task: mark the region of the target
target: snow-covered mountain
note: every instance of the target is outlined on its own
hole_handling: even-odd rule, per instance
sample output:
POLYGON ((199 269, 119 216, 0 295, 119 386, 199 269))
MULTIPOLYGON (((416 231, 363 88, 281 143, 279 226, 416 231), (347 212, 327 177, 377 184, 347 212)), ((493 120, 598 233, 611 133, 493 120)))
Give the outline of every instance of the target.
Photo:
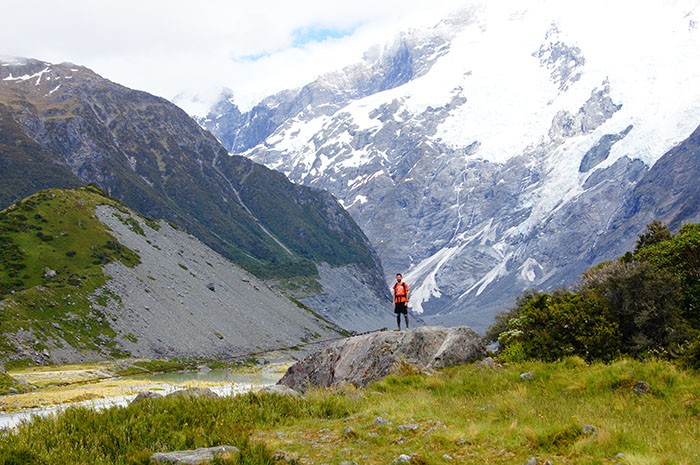
MULTIPOLYGON (((322 77, 306 86, 269 97, 245 114, 226 95, 201 124, 210 129, 232 153, 242 154, 283 172, 293 181, 330 190, 347 208, 379 251, 388 278, 400 271, 413 286, 412 307, 432 322, 469 324, 481 331, 490 324, 494 312, 508 307, 525 288, 548 288, 572 284, 586 267, 628 251, 648 218, 629 214, 629 198, 657 161, 700 126, 700 4, 695 0, 631 2, 559 2, 553 1, 471 2, 432 28, 406 31, 392 44, 369 51, 361 63, 322 77)), ((684 219, 700 220, 697 210, 684 219)))

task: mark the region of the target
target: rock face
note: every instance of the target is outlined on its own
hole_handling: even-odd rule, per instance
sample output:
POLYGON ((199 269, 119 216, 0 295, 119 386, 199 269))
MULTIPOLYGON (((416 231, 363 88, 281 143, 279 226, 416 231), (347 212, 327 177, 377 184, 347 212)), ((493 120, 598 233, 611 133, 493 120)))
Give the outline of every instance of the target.
POLYGON ((394 331, 381 331, 353 337, 335 343, 324 349, 309 356, 292 366, 278 383, 302 392, 311 387, 326 387, 347 385, 364 386, 391 374, 402 361, 421 368, 437 368, 467 363, 486 357, 486 349, 477 333, 469 327, 454 327, 448 328, 433 326, 419 328, 404 332, 394 331))

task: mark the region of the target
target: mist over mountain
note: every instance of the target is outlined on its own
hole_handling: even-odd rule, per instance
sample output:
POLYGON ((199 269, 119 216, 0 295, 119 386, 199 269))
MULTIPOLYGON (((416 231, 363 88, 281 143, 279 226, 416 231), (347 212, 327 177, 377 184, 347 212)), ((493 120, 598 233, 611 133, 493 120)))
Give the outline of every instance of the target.
POLYGON ((286 174, 292 181, 330 190, 349 211, 379 252, 388 279, 400 270, 413 285, 412 306, 431 322, 468 324, 483 331, 495 312, 511 305, 525 288, 549 289, 574 283, 586 267, 623 254, 652 219, 661 219, 676 228, 683 222, 699 220, 697 127, 700 123, 700 11, 694 1, 648 2, 631 10, 620 3, 531 1, 527 2, 472 2, 431 28, 405 31, 392 44, 369 50, 362 62, 319 78, 300 89, 292 89, 268 97, 243 114, 227 94, 200 123, 211 131, 232 154, 241 154, 286 174))
POLYGON ((163 99, 110 82, 86 68, 68 63, 52 64, 29 58, 0 62, 0 162, 3 167, 0 199, 4 207, 39 189, 93 183, 147 217, 166 219, 180 226, 218 252, 263 279, 276 283, 286 292, 349 329, 369 329, 385 324, 381 306, 386 306, 387 293, 378 257, 360 228, 331 195, 319 189, 292 184, 285 176, 241 156, 229 156, 220 143, 179 108, 163 99))

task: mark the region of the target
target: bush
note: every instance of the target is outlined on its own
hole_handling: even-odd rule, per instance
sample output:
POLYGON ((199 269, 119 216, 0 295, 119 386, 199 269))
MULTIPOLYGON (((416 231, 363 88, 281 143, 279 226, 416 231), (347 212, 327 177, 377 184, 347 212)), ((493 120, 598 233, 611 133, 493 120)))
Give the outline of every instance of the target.
POLYGON ((700 371, 700 336, 697 336, 694 341, 690 343, 688 348, 684 352, 682 357, 680 358, 679 362, 682 367, 693 370, 700 371))
POLYGON ((587 360, 610 360, 621 353, 639 358, 650 355, 675 358, 687 351, 684 361, 689 366, 700 366, 700 342, 689 344, 700 328, 700 224, 687 224, 682 227, 678 235, 673 236, 665 225, 656 221, 648 225, 647 232, 639 236, 635 250, 614 261, 602 263, 585 271, 576 289, 556 291, 551 294, 534 291, 525 292, 509 312, 498 314, 494 325, 488 329, 485 338, 487 342, 499 342, 501 356, 516 360, 522 357, 546 360, 554 360, 570 355, 578 355, 587 360))
POLYGON ((619 332, 617 324, 607 316, 607 310, 598 296, 593 293, 576 294, 566 290, 560 290, 552 294, 531 292, 518 301, 518 305, 507 319, 506 330, 500 333, 498 341, 501 346, 501 353, 510 358, 540 359, 546 361, 553 361, 569 356, 577 355, 589 361, 596 360, 610 361, 620 353, 619 332))
POLYGON ((650 352, 665 352, 669 349, 673 351, 686 340, 688 335, 687 326, 681 315, 681 306, 683 298, 681 283, 677 276, 648 262, 635 260, 630 262, 617 261, 608 263, 585 272, 579 292, 598 293, 603 299, 612 319, 616 322, 620 330, 621 343, 626 353, 635 357, 650 352))
POLYGON ((641 261, 647 262, 675 276, 678 285, 682 294, 682 315, 693 328, 700 329, 700 224, 686 224, 680 228, 679 234, 668 240, 651 244, 638 250, 635 254, 635 258, 641 261))

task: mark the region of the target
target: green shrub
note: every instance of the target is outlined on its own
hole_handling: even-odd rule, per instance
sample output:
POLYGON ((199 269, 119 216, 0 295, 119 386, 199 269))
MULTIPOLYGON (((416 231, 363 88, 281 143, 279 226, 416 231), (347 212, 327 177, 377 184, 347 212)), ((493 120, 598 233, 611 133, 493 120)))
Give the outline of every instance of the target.
POLYGON ((628 355, 637 356, 650 352, 662 352, 670 349, 674 350, 688 338, 687 325, 682 317, 682 304, 683 294, 680 282, 677 276, 648 262, 635 260, 630 262, 617 261, 607 263, 587 272, 582 279, 581 292, 594 292, 602 296, 612 319, 616 322, 620 330, 621 344, 628 355))
POLYGON ((498 340, 504 355, 516 359, 538 359, 548 361, 553 361, 569 356, 577 355, 589 361, 596 360, 608 361, 618 356, 620 349, 617 325, 607 317, 607 312, 598 297, 593 293, 577 294, 562 289, 551 294, 531 292, 518 301, 518 305, 507 320, 506 329, 500 333, 498 340))
POLYGON ((679 361, 681 366, 688 368, 693 370, 700 371, 700 336, 697 336, 693 341, 688 344, 688 348, 684 352, 682 356, 679 361))
POLYGON ((647 232, 639 236, 634 252, 629 252, 617 260, 602 263, 587 270, 574 290, 561 290, 550 293, 527 291, 517 301, 515 307, 507 312, 497 314, 495 324, 486 331, 485 341, 500 343, 499 355, 512 360, 535 358, 546 360, 554 360, 571 355, 578 355, 589 361, 596 360, 610 361, 621 353, 639 358, 648 357, 676 358, 685 350, 689 351, 684 363, 694 365, 696 346, 688 343, 700 328, 700 224, 686 224, 675 237, 661 222, 653 222, 647 227, 647 232))

